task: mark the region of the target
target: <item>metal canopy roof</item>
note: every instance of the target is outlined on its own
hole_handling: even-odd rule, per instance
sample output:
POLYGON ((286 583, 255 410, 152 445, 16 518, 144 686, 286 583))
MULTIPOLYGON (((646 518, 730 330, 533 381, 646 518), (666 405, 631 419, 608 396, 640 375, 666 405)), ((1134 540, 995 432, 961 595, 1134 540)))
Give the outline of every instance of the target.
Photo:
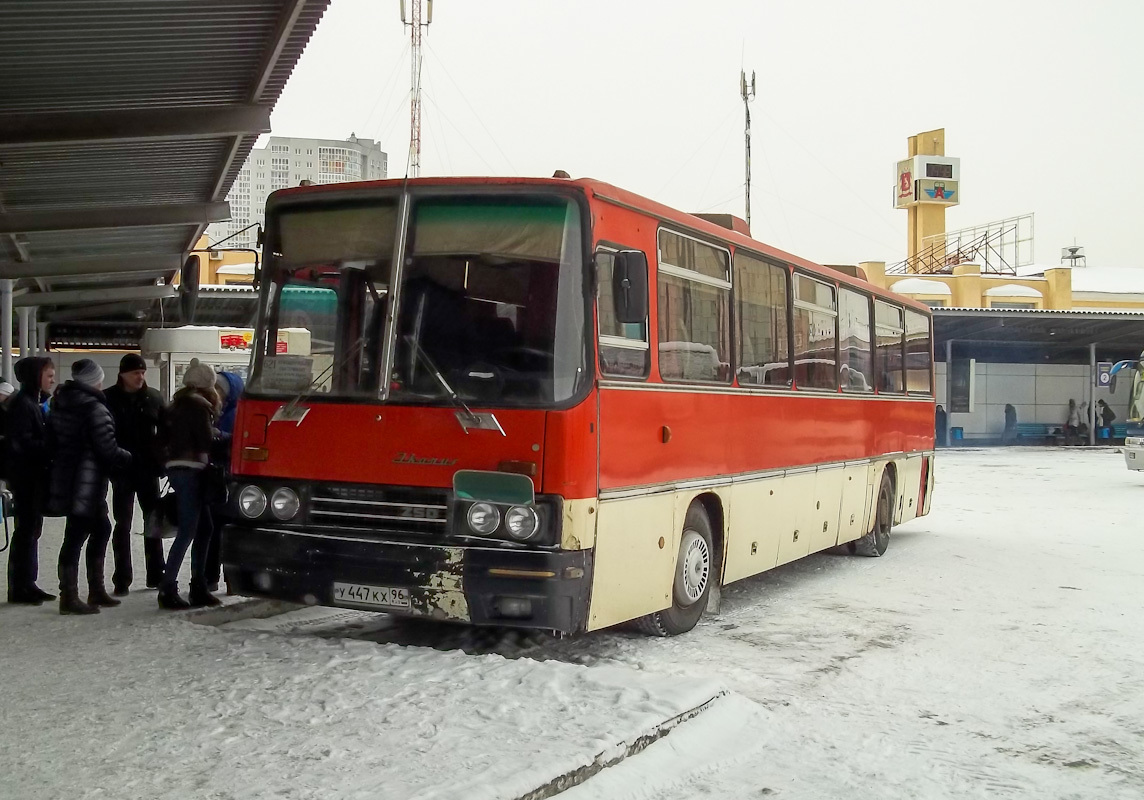
MULTIPOLYGON (((170 293, 154 284, 169 283, 208 223, 230 218, 225 197, 259 134, 268 132, 271 110, 330 0, 4 0, 0 5, 0 278, 18 279, 17 289, 29 289, 15 303, 43 305, 82 304, 72 290, 146 288, 151 295, 170 293), (65 289, 61 304, 32 294, 65 289)), ((155 303, 154 299, 128 300, 129 292, 94 310, 93 317, 135 312, 155 303)))
POLYGON ((956 348, 969 348, 982 355, 995 354, 996 359, 1043 360, 1089 362, 1089 345, 1096 345, 1099 352, 1110 356, 1120 354, 1127 358, 1140 353, 1144 346, 1144 311, 1125 311, 1094 309, 1055 310, 1045 309, 998 309, 934 308, 935 353, 942 359, 946 341, 953 341, 956 348))

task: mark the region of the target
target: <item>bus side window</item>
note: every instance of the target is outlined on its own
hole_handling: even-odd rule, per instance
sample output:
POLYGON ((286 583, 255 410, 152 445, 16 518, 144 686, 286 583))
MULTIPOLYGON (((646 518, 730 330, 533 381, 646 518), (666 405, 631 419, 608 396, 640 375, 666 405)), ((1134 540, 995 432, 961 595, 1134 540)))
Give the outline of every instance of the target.
POLYGON ((876 355, 879 393, 903 393, 905 389, 903 362, 904 336, 902 309, 888 304, 882 301, 875 301, 876 344, 876 355))
POLYGON ((872 392, 874 388, 873 357, 870 318, 870 301, 867 295, 841 288, 839 292, 839 333, 840 349, 839 384, 844 392, 872 392))
POLYGON ((735 252, 734 263, 736 272, 738 353, 737 377, 740 384, 790 388, 792 381, 789 347, 788 302, 789 272, 783 267, 763 261, 740 250, 735 252))
POLYGON ((647 335, 647 320, 640 323, 619 323, 616 317, 613 290, 614 253, 621 249, 632 250, 637 248, 620 248, 600 247, 596 253, 598 296, 597 309, 600 371, 605 376, 646 379, 650 368, 650 348, 647 335))
POLYGON ((929 319, 916 311, 905 310, 906 384, 907 391, 911 394, 931 395, 933 388, 931 384, 932 366, 932 354, 929 319))

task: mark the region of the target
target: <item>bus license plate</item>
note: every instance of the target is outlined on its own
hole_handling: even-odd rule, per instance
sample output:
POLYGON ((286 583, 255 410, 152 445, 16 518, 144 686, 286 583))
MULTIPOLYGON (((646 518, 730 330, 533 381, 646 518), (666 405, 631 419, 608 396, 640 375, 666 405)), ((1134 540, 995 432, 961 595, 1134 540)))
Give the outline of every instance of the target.
POLYGON ((333 599, 336 604, 349 604, 382 608, 411 608, 410 596, 408 588, 371 586, 351 583, 333 582, 333 599))

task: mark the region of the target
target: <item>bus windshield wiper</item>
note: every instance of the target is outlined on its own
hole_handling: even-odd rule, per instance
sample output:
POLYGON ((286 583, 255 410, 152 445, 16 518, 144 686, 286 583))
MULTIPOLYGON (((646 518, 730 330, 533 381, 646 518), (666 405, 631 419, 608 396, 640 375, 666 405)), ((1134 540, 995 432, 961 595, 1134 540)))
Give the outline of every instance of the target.
POLYGON ((472 429, 498 430, 502 436, 507 436, 493 413, 480 414, 473 411, 450 385, 433 360, 412 335, 406 335, 405 340, 410 347, 413 357, 421 360, 445 391, 447 397, 456 409, 456 417, 466 434, 472 429))
POLYGON ((330 364, 311 380, 308 386, 296 394, 286 403, 278 408, 272 416, 270 421, 292 421, 299 425, 308 413, 308 408, 299 410, 299 404, 312 395, 314 390, 324 381, 326 377, 347 363, 350 357, 357 353, 358 349, 364 342, 367 337, 363 334, 347 349, 339 359, 331 360, 330 364))

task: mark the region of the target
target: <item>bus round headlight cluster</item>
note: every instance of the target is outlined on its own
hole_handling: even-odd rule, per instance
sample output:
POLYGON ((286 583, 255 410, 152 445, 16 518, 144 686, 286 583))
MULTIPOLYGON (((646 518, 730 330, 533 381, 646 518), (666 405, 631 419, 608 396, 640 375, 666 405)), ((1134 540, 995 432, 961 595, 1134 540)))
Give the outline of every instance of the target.
POLYGON ((489 535, 496 531, 500 524, 501 517, 499 509, 490 503, 478 502, 470 507, 467 514, 468 525, 472 531, 480 535, 489 535))
POLYGON ((286 487, 281 487, 272 494, 270 501, 270 505, 273 516, 281 521, 288 521, 296 516, 300 508, 300 499, 295 491, 286 487))
POLYGON ((264 492, 260 487, 253 485, 247 485, 241 489, 238 495, 238 504, 240 512, 247 518, 253 519, 262 515, 267 507, 267 498, 264 492))
POLYGON ((510 536, 519 541, 526 541, 535 535, 539 529, 539 521, 536 511, 530 507, 514 506, 508 510, 505 516, 505 526, 510 536))

